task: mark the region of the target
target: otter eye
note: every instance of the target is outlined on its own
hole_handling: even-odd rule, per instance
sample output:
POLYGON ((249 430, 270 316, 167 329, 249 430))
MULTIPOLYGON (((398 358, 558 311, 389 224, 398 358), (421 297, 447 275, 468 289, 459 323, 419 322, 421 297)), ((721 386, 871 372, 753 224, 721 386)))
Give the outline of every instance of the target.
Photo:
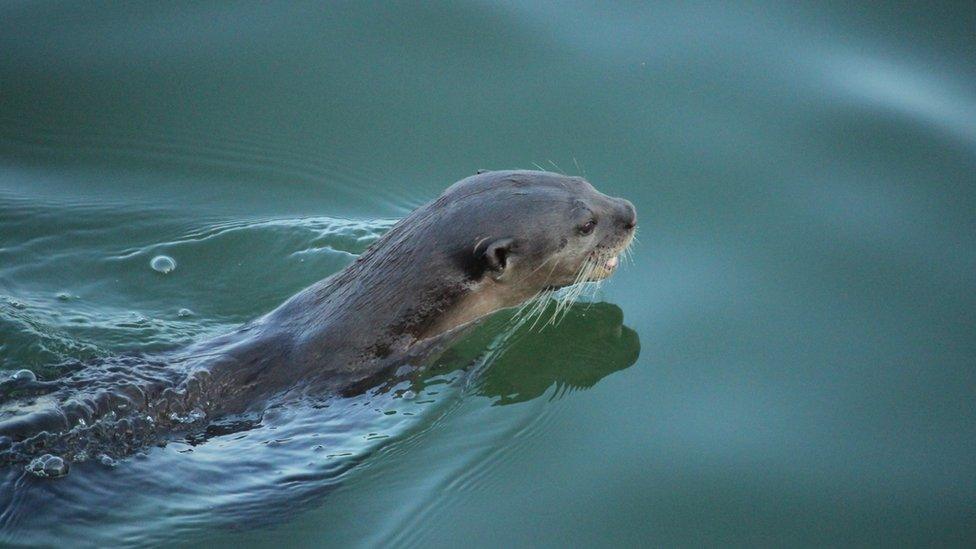
POLYGON ((595 228, 597 223, 595 219, 592 219, 577 228, 580 235, 588 235, 592 233, 595 228))

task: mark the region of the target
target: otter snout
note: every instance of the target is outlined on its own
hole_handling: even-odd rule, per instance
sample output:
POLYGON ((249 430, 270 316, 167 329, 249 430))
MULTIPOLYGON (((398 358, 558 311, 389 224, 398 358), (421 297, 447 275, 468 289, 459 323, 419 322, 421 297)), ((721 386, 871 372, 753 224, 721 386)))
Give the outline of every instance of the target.
POLYGON ((636 210, 633 204, 628 200, 620 198, 615 198, 615 202, 617 203, 617 209, 616 216, 623 228, 627 230, 632 230, 636 227, 637 221, 636 210))

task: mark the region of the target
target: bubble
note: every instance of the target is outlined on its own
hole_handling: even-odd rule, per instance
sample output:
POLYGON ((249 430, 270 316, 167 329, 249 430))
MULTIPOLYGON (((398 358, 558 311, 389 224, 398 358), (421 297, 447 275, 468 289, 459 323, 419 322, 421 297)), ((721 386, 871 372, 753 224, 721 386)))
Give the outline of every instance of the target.
POLYGON ((117 461, 111 457, 105 454, 101 454, 98 458, 101 464, 107 467, 114 467, 117 465, 117 461))
POLYGON ((150 263, 152 269, 163 274, 167 274, 176 269, 176 263, 174 259, 165 255, 160 255, 153 258, 150 263))
POLYGON ((187 424, 191 424, 200 421, 206 417, 206 413, 197 407, 190 412, 185 415, 181 415, 175 411, 170 413, 169 418, 172 421, 176 423, 187 424))
POLYGON ((30 370, 22 369, 18 370, 12 374, 11 379, 14 380, 24 382, 32 382, 36 381, 36 375, 30 370))
POLYGON ((190 309, 184 308, 182 308, 178 310, 177 316, 181 318, 185 318, 193 315, 193 313, 190 309))
POLYGON ((408 390, 403 393, 402 398, 406 400, 411 400, 416 398, 418 394, 414 391, 412 390, 408 390))
POLYGON ((67 475, 69 467, 67 463, 60 457, 48 453, 34 459, 24 468, 33 475, 43 478, 58 478, 67 475))
POLYGON ((56 298, 61 301, 66 301, 71 300, 72 296, 69 292, 63 291, 56 294, 56 298))

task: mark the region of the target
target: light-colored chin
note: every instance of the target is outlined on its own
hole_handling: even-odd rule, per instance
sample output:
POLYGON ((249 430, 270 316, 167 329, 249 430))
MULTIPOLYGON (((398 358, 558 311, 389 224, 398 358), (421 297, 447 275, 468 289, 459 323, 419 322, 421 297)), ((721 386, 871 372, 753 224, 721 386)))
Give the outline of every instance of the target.
POLYGON ((593 282, 603 280, 611 276, 616 270, 620 262, 619 255, 614 255, 608 259, 601 265, 595 268, 589 276, 588 281, 593 282))

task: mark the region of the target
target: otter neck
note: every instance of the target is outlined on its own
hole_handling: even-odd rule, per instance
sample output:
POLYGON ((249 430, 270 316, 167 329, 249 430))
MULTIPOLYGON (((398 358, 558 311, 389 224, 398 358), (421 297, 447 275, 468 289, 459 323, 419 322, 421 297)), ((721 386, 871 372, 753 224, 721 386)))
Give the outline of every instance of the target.
MULTIPOLYGON (((399 283, 391 285, 387 280, 369 286, 354 285, 341 304, 342 316, 362 316, 361 310, 372 311, 371 325, 375 328, 382 327, 389 340, 398 342, 399 346, 408 347, 419 341, 430 339, 507 307, 518 305, 523 299, 512 294, 507 287, 488 276, 472 280, 446 262, 440 265, 428 263, 423 265, 399 265, 399 283), (443 274, 437 277, 430 277, 431 272, 443 274), (382 316, 376 316, 382 310, 382 316)), ((346 293, 344 284, 333 295, 346 293)), ((361 280, 362 276, 356 275, 353 280, 361 280)))
POLYGON ((470 283, 470 289, 455 300, 453 304, 430 322, 429 327, 422 335, 420 339, 432 338, 458 327, 475 321, 499 310, 517 305, 522 301, 508 292, 496 282, 487 277, 483 280, 470 283))

